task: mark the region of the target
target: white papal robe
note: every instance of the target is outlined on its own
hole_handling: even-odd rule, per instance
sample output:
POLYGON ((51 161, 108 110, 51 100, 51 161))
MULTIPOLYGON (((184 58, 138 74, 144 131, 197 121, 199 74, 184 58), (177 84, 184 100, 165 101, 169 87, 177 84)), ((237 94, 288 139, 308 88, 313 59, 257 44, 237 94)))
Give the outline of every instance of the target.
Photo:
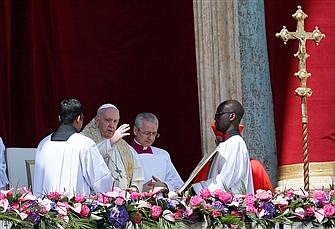
POLYGON ((113 184, 113 179, 110 172, 98 150, 95 143, 89 138, 78 133, 74 133, 69 137, 67 141, 51 141, 51 135, 44 138, 39 144, 36 153, 34 172, 34 178, 33 191, 36 196, 41 196, 50 192, 54 192, 67 193, 70 197, 78 193, 88 195, 93 192, 98 193, 112 190, 113 184))
POLYGON ((234 193, 241 193, 240 191, 244 183, 247 193, 254 193, 252 175, 249 156, 248 151, 246 145, 244 141, 240 135, 235 135, 230 137, 225 141, 220 143, 215 150, 209 157, 213 157, 212 158, 211 166, 208 175, 207 180, 196 183, 192 185, 193 188, 196 193, 199 194, 201 189, 207 188, 211 191, 218 189, 225 189, 226 186, 234 193))
POLYGON ((152 177, 152 175, 156 177, 167 185, 169 190, 176 191, 181 188, 184 183, 177 171, 172 162, 169 154, 167 151, 157 147, 150 146, 152 150, 152 154, 146 153, 138 154, 133 147, 131 147, 133 151, 137 156, 143 168, 144 172, 145 182, 149 181, 152 177))
POLYGON ((144 175, 142 167, 135 154, 131 151, 131 147, 125 140, 121 139, 115 144, 112 145, 110 139, 106 139, 102 137, 100 131, 97 127, 94 119, 92 119, 85 127, 81 133, 96 142, 98 148, 100 153, 103 157, 115 181, 115 186, 122 189, 126 189, 133 186, 137 187, 140 192, 143 186, 144 180, 144 175))

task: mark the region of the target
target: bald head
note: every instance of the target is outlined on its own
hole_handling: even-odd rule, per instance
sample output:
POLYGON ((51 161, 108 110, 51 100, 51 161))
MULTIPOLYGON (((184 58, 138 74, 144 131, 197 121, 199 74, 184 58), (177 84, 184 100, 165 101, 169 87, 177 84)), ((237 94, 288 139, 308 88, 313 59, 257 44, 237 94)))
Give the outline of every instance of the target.
POLYGON ((217 113, 224 112, 222 111, 227 110, 235 113, 236 114, 236 118, 239 124, 244 114, 244 109, 240 102, 239 102, 236 100, 226 100, 219 105, 217 109, 217 113))

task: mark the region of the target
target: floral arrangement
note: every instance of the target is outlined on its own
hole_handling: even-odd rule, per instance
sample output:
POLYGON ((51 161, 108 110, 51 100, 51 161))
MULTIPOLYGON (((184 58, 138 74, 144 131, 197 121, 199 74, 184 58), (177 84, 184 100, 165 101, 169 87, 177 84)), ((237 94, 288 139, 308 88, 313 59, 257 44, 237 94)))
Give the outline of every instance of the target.
POLYGON ((282 192, 274 193, 259 189, 255 195, 248 194, 244 195, 230 193, 223 190, 216 190, 212 192, 204 188, 199 195, 192 195, 188 192, 181 196, 171 192, 165 198, 159 190, 140 193, 134 192, 130 194, 118 188, 114 188, 113 191, 90 196, 78 195, 70 198, 64 193, 51 192, 42 198, 36 198, 28 188, 20 188, 14 191, 13 189, 0 192, 0 220, 11 224, 11 228, 125 228, 131 225, 136 225, 140 228, 177 228, 199 224, 206 227, 227 227, 239 228, 250 222, 256 223, 260 227, 266 228, 277 223, 292 224, 296 222, 311 223, 316 226, 335 227, 335 194, 334 189, 328 192, 319 190, 310 193, 302 190, 286 190, 282 192))

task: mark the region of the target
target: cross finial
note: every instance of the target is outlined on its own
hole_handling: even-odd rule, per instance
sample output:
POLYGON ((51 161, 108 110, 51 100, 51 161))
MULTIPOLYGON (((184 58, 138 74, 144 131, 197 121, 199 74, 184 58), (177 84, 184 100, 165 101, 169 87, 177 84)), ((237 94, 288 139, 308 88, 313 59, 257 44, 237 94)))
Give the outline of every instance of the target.
POLYGON ((294 75, 298 77, 300 81, 300 85, 295 91, 296 95, 301 96, 301 101, 303 132, 303 140, 304 162, 304 189, 308 191, 309 189, 309 176, 308 172, 309 168, 308 155, 308 136, 307 125, 308 121, 307 110, 307 97, 312 96, 312 89, 307 87, 307 79, 312 75, 307 72, 306 65, 306 59, 310 56, 306 51, 306 40, 313 40, 317 46, 321 40, 325 35, 321 33, 317 26, 313 32, 306 32, 304 28, 304 20, 309 16, 303 12, 301 6, 298 6, 296 12, 292 16, 297 22, 297 27, 295 32, 289 32, 284 25, 280 33, 276 33, 276 37, 281 38, 285 45, 289 39, 297 39, 299 43, 298 50, 294 55, 295 57, 299 59, 298 71, 294 75))

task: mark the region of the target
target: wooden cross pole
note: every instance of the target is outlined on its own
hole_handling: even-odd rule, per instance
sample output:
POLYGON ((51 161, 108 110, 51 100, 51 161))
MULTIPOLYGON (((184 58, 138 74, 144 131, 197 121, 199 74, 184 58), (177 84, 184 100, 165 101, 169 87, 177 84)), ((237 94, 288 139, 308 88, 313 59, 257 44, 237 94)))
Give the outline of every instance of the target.
POLYGON ((297 22, 297 28, 295 32, 289 32, 284 25, 280 33, 276 33, 276 37, 280 37, 283 41, 285 45, 289 39, 297 39, 299 43, 298 50, 293 56, 299 59, 299 69, 297 73, 293 74, 298 77, 300 81, 300 87, 296 88, 295 94, 301 97, 302 124, 303 149, 304 161, 304 189, 309 192, 309 171, 308 148, 308 131, 307 126, 308 122, 307 107, 307 97, 312 96, 312 89, 307 87, 307 78, 311 76, 311 74, 307 72, 306 65, 306 59, 310 56, 306 51, 306 46, 305 44, 307 40, 313 40, 318 45, 321 40, 325 35, 321 33, 316 26, 313 32, 306 32, 304 29, 304 20, 309 16, 302 11, 301 6, 298 6, 297 10, 292 16, 297 22))

